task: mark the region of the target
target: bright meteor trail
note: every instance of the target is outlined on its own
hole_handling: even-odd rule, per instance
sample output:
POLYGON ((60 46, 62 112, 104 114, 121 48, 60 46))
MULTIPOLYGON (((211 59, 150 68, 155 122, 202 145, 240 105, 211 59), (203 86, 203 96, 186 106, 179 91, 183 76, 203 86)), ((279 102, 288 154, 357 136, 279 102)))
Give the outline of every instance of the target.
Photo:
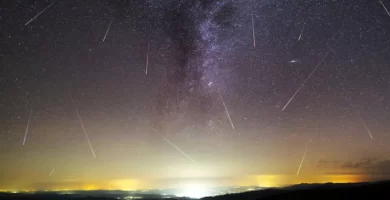
POLYGON ((170 141, 170 140, 165 137, 162 136, 163 140, 170 144, 172 146, 183 155, 193 162, 195 163, 195 161, 184 152, 177 146, 170 141))
POLYGON ((107 29, 103 39, 102 41, 104 42, 110 29, 112 23, 114 18, 112 18, 107 29))
POLYGON ((329 54, 332 50, 333 49, 329 50, 316 66, 309 75, 304 81, 298 89, 289 100, 283 108, 282 111, 284 111, 289 104, 294 98, 298 93, 304 85, 310 78, 317 69, 329 54))
POLYGON ((254 48, 256 48, 255 32, 254 21, 253 14, 252 16, 252 29, 253 43, 254 48))
POLYGON ((372 140, 374 140, 374 139, 371 133, 363 119, 360 115, 359 113, 359 115, 360 119, 366 130, 372 140))
POLYGON ((89 137, 85 128, 82 120, 79 113, 78 108, 77 108, 72 96, 70 95, 72 102, 77 114, 79 120, 84 133, 89 145, 89 146, 94 158, 96 158, 96 156, 90 141, 89 138, 89 137))
POLYGON ((299 36, 298 41, 302 40, 301 39, 301 37, 303 33, 305 27, 305 23, 304 23, 302 28, 301 31, 300 35, 299 36))
POLYGON ((159 135, 162 139, 173 147, 180 153, 191 161, 195 163, 195 161, 182 150, 176 145, 169 140, 169 139, 165 137, 159 132, 152 127, 144 120, 134 112, 132 111, 131 111, 133 114, 134 115, 144 124, 148 127, 154 132, 159 135))
POLYGON ((302 157, 299 167, 297 171, 297 175, 299 175, 300 170, 304 161, 305 157, 308 147, 309 146, 307 146, 302 157))
POLYGON ((221 100, 223 104, 224 108, 229 120, 233 130, 235 129, 234 126, 234 125, 231 118, 228 110, 226 106, 223 98, 221 93, 220 92, 219 88, 217 87, 218 92, 221 100))
POLYGON ((53 1, 52 3, 45 8, 34 17, 28 21, 25 25, 26 26, 31 22, 33 21, 44 12, 49 8, 55 3, 58 1, 53 1))
POLYGON ((53 169, 49 175, 50 176, 54 173, 55 169, 54 167, 53 169))
POLYGON ((23 142, 23 145, 25 145, 25 142, 26 140, 29 127, 31 115, 32 114, 32 110, 31 108, 29 115, 28 122, 26 127, 25 134, 23 142))
POLYGON ((150 43, 150 41, 148 41, 147 51, 146 60, 145 74, 149 73, 148 72, 149 58, 150 43))
POLYGON ((379 1, 380 3, 383 7, 388 15, 390 16, 390 13, 385 6, 381 0, 379 1))

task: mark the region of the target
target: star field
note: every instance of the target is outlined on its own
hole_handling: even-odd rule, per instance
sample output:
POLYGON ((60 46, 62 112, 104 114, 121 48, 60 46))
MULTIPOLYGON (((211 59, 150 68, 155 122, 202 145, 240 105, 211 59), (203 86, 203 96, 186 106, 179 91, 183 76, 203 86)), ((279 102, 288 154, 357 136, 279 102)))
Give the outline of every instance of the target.
POLYGON ((0 176, 0 190, 71 189, 135 189, 173 187, 185 183, 207 183, 211 186, 234 185, 278 186, 303 182, 348 182, 381 180, 390 178, 390 141, 388 133, 390 129, 390 47, 390 15, 387 9, 390 1, 334 1, 306 0, 302 1, 236 0, 149 0, 145 1, 135 0, 52 0, 38 1, 17 0, 0 2, 0 171, 6 172, 0 176))

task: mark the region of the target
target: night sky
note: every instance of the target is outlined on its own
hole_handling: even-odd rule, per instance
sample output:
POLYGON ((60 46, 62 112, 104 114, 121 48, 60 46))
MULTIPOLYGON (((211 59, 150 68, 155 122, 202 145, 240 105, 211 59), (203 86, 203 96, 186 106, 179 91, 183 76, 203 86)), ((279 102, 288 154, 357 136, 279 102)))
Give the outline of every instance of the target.
POLYGON ((228 186, 279 186, 304 182, 348 182, 381 180, 390 178, 390 67, 390 12, 390 1, 357 0, 353 1, 333 0, 215 0, 211 1, 201 0, 17 0, 0 2, 0 172, 0 190, 133 189, 179 187, 197 184, 205 187, 228 186))

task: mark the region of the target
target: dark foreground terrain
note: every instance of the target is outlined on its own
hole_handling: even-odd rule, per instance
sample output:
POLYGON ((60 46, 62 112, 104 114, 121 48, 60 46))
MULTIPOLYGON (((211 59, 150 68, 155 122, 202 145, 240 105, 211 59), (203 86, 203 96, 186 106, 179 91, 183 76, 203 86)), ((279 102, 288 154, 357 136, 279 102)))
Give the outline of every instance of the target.
MULTIPOLYGON (((253 200, 257 199, 266 200, 280 200, 284 199, 295 200, 310 200, 314 199, 339 200, 349 199, 353 200, 358 199, 383 199, 390 200, 390 181, 382 181, 384 182, 368 183, 334 184, 330 183, 326 184, 301 184, 283 188, 274 188, 248 192, 211 197, 202 198, 202 200, 253 200)), ((111 191, 96 191, 90 192, 76 191, 69 194, 63 194, 52 192, 20 193, 0 193, 0 199, 11 200, 61 200, 103 200, 126 199, 146 199, 150 200, 155 199, 184 199, 189 200, 189 198, 181 198, 173 196, 164 196, 157 194, 138 194, 134 193, 130 194, 126 192, 120 191, 113 192, 111 191)))
POLYGON ((231 200, 235 199, 244 200, 253 200, 255 199, 268 200, 339 200, 372 199, 370 200, 379 199, 383 199, 390 200, 390 181, 382 181, 384 182, 368 183, 332 184, 333 183, 323 184, 303 184, 291 186, 292 187, 273 189, 268 189, 248 192, 236 194, 232 194, 215 197, 208 197, 202 199, 204 200, 231 200))

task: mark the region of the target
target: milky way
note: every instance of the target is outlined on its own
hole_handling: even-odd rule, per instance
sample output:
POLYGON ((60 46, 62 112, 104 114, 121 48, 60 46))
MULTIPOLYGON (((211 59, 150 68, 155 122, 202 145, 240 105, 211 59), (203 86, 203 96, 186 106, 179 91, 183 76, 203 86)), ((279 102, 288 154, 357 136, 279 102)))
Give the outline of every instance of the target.
MULTIPOLYGON (((215 98, 213 98, 215 89, 209 87, 209 83, 217 80, 219 68, 218 59, 222 59, 225 56, 222 51, 222 45, 218 38, 222 28, 232 28, 231 23, 233 16, 234 8, 231 1, 186 1, 179 3, 172 1, 171 7, 164 15, 166 27, 166 32, 170 39, 176 55, 176 62, 167 68, 166 80, 157 99, 157 114, 158 118, 156 123, 159 125, 164 119, 165 115, 170 114, 176 115, 181 112, 190 110, 189 115, 196 115, 197 112, 201 115, 207 115, 212 108, 215 98)), ((204 122, 209 121, 205 117, 204 122)))

